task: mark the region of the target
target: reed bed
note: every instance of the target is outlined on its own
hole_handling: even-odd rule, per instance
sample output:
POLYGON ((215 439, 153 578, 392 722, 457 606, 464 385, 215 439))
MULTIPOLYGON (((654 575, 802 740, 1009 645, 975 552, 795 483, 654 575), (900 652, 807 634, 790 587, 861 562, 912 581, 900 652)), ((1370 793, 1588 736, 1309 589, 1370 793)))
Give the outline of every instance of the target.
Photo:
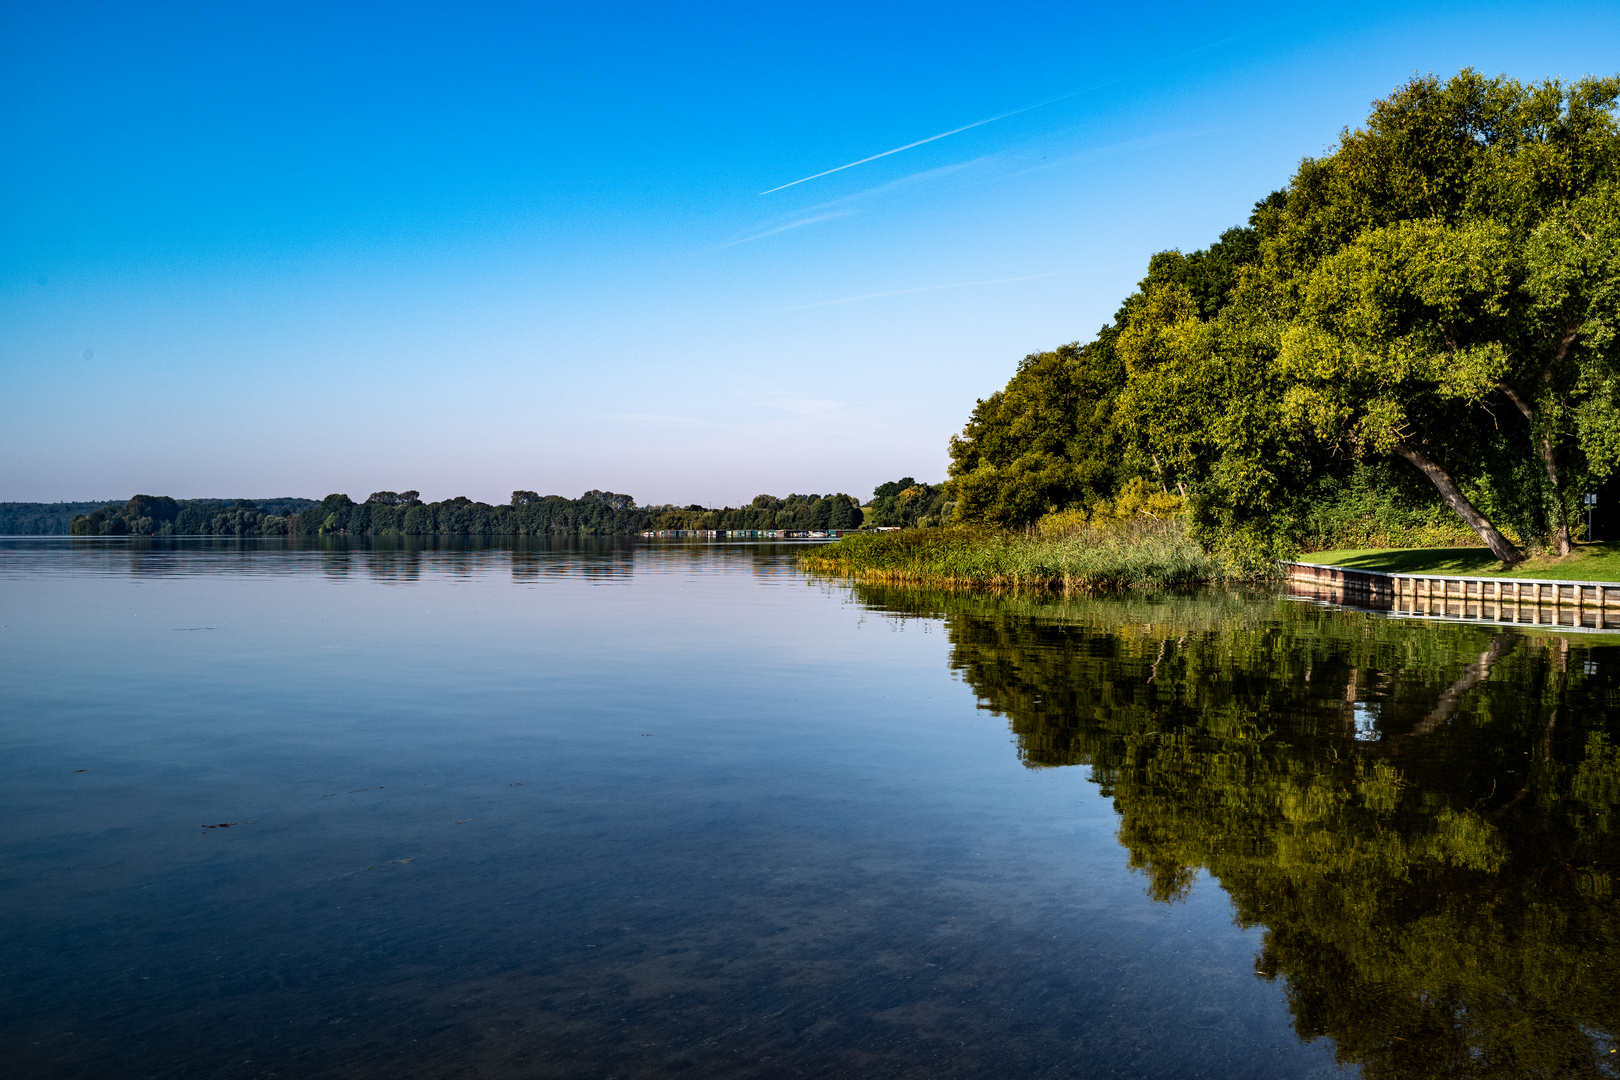
POLYGON ((957 526, 883 533, 864 533, 803 552, 800 563, 811 573, 870 582, 973 589, 1036 588, 1088 591, 1155 588, 1211 582, 1223 577, 1217 562, 1189 537, 1180 521, 1145 518, 1126 523, 1078 528, 1054 535, 1037 532, 1014 533, 957 526))

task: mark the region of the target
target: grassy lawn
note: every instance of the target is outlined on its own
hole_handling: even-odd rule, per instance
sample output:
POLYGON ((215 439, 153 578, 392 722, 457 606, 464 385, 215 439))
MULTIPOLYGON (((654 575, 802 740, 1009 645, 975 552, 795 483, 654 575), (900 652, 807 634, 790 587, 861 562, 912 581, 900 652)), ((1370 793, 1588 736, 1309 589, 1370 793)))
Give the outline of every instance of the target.
POLYGON ((1527 561, 1504 574, 1499 563, 1485 547, 1463 548, 1373 549, 1316 552, 1301 556, 1301 562, 1397 573, 1516 577, 1613 582, 1620 582, 1620 541, 1579 545, 1571 555, 1562 559, 1543 557, 1527 561))

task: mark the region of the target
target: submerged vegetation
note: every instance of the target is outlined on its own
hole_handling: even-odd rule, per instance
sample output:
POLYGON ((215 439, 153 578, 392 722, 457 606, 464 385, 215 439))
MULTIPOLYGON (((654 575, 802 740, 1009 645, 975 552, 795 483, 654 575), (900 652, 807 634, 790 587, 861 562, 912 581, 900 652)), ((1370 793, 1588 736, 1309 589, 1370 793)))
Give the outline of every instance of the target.
POLYGON ((1179 522, 1141 519, 1114 526, 1083 525, 1073 528, 1016 534, 981 527, 961 526, 856 535, 803 553, 800 563, 811 572, 877 582, 963 588, 1058 588, 1070 590, 1102 590, 1138 587, 1159 587, 1206 582, 1219 577, 1219 568, 1179 522))

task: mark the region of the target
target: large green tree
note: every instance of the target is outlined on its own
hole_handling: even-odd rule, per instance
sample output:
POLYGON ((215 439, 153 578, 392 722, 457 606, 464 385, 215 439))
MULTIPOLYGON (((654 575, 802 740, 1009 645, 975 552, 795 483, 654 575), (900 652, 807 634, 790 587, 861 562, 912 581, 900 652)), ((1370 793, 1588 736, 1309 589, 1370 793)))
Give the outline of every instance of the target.
POLYGON ((1128 375, 1120 410, 1138 437, 1195 477, 1195 512, 1208 537, 1258 555, 1287 530, 1310 476, 1345 458, 1394 457, 1410 464, 1505 563, 1522 557, 1494 520, 1485 494, 1524 477, 1515 460, 1534 460, 1539 468, 1540 514, 1517 521, 1519 532, 1544 535, 1559 554, 1569 551, 1572 509, 1587 478, 1605 476, 1620 459, 1620 377, 1613 332, 1620 305, 1620 132, 1615 117, 1620 78, 1525 84, 1465 71, 1450 80, 1419 77, 1376 105, 1364 127, 1344 134, 1332 155, 1304 161, 1286 189, 1256 209, 1259 259, 1241 272, 1230 303, 1211 318, 1183 284, 1152 283, 1126 313, 1119 340, 1128 375))
POLYGON ((978 402, 962 434, 951 439, 950 493, 956 501, 956 518, 1005 526, 1025 524, 1052 509, 1094 502, 1109 496, 1120 479, 1121 455, 1111 422, 1113 404, 1123 380, 1110 328, 1105 328, 1096 341, 1086 345, 1071 344, 1026 356, 1005 388, 978 402))
MULTIPOLYGON (((1089 509, 1115 496, 1124 484, 1141 476, 1164 489, 1187 493, 1187 479, 1196 473, 1199 461, 1165 452, 1170 440, 1148 436, 1141 415, 1118 415, 1129 369, 1120 330, 1170 295, 1188 317, 1210 320, 1227 306, 1244 270, 1259 257, 1259 234, 1251 227, 1230 228, 1211 247, 1188 254, 1173 250, 1156 253, 1149 262, 1147 275, 1114 317, 1089 344, 1074 343, 1025 357, 1004 389, 978 402, 963 432, 951 440, 950 497, 956 501, 955 519, 1006 526, 1026 525, 1049 511, 1077 506, 1089 509)), ((1157 406, 1148 412, 1154 420, 1172 418, 1157 406)))

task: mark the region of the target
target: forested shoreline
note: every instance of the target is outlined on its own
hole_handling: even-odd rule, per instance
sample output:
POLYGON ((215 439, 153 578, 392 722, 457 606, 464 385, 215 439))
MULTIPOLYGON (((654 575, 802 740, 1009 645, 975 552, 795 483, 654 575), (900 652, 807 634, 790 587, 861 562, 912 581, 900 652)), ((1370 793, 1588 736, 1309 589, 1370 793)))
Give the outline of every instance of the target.
POLYGON ((158 536, 419 535, 537 535, 557 533, 623 535, 652 530, 817 530, 886 527, 937 526, 948 522, 952 508, 944 484, 921 483, 909 476, 877 486, 870 506, 863 509, 858 499, 846 493, 758 495, 747 506, 712 508, 694 504, 639 506, 631 496, 592 490, 575 499, 516 490, 508 504, 489 504, 462 497, 428 503, 416 491, 373 493, 361 504, 340 493, 318 500, 285 497, 265 500, 193 499, 138 495, 125 502, 0 503, 0 535, 158 536))
POLYGON ((72 518, 89 514, 107 503, 103 501, 91 501, 42 503, 18 502, 0 502, 0 535, 67 535, 72 518))
POLYGON ((507 504, 490 504, 463 497, 424 503, 416 490, 375 492, 359 504, 343 493, 320 500, 180 500, 165 496, 137 495, 124 504, 106 504, 75 515, 62 531, 74 536, 228 536, 251 537, 342 535, 365 536, 513 536, 562 534, 627 535, 649 530, 700 529, 818 530, 856 528, 864 516, 857 499, 844 493, 756 497, 748 507, 711 509, 698 506, 638 506, 630 495, 591 490, 576 499, 519 490, 507 504))
POLYGON ((1583 497, 1606 483, 1620 463, 1620 129, 1615 122, 1620 77, 1525 83, 1463 71, 1450 80, 1418 77, 1375 105, 1364 127, 1344 131, 1332 153, 1304 160, 1287 185, 1257 202, 1246 223, 1228 230, 1205 250, 1154 254, 1145 278, 1093 340, 1027 356, 1005 388, 978 402, 964 431, 951 441, 950 491, 955 521, 1015 529, 1054 519, 1066 526, 1118 519, 1122 500, 1161 516, 1184 516, 1192 534, 1234 572, 1257 572, 1307 547, 1483 543, 1510 566, 1536 550, 1566 555, 1581 532, 1583 497))

